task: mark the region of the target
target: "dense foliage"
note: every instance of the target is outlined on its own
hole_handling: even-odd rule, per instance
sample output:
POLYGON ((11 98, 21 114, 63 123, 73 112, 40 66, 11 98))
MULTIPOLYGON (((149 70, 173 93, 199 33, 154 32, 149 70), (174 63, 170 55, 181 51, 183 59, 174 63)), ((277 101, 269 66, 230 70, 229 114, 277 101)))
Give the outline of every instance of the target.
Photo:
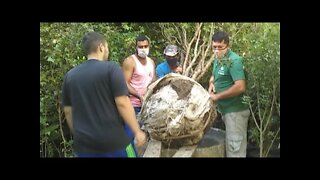
MULTIPOLYGON (((109 59, 121 65, 124 58, 135 52, 135 39, 137 35, 144 34, 149 37, 151 42, 150 55, 158 65, 163 59, 162 53, 165 46, 169 43, 174 43, 179 44, 175 38, 179 33, 185 32, 188 37, 192 37, 196 30, 197 23, 40 23, 40 157, 72 157, 72 137, 66 124, 64 115, 62 111, 60 102, 61 98, 61 86, 64 74, 73 67, 83 62, 86 58, 81 49, 81 39, 86 32, 91 31, 98 31, 104 34, 107 38, 109 44, 110 54, 109 59)), ((249 135, 249 141, 256 144, 260 149, 260 156, 267 156, 272 144, 277 145, 280 143, 280 23, 204 23, 202 26, 202 32, 199 39, 204 42, 210 38, 210 28, 224 30, 229 32, 231 40, 232 50, 244 57, 244 62, 248 79, 247 84, 246 102, 250 104, 252 116, 250 116, 248 129, 249 135)), ((206 89, 212 69, 212 64, 210 68, 201 75, 198 80, 206 89)), ((194 46, 190 46, 190 53, 194 51, 194 46)), ((210 56, 206 56, 207 61, 210 56)), ((190 72, 193 72, 192 67, 190 72)))

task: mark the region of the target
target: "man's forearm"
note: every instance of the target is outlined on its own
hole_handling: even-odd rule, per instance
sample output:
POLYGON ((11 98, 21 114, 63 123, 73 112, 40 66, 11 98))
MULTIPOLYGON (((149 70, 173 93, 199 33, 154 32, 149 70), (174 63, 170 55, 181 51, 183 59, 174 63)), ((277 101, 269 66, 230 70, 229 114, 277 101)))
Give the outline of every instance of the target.
POLYGON ((127 125, 131 128, 134 134, 135 134, 140 130, 139 125, 135 117, 135 113, 130 101, 128 97, 126 96, 119 96, 121 97, 116 97, 115 100, 117 107, 118 110, 120 114, 124 120, 127 125))
POLYGON ((212 75, 209 80, 209 84, 214 82, 214 79, 212 75))
POLYGON ((67 123, 67 124, 72 134, 73 134, 73 128, 72 113, 72 108, 71 106, 67 106, 65 107, 64 108, 65 115, 67 123))
POLYGON ((245 92, 246 88, 245 85, 245 81, 243 80, 238 80, 238 82, 233 85, 228 89, 224 91, 217 94, 216 95, 218 99, 218 100, 223 99, 224 99, 237 96, 245 92))

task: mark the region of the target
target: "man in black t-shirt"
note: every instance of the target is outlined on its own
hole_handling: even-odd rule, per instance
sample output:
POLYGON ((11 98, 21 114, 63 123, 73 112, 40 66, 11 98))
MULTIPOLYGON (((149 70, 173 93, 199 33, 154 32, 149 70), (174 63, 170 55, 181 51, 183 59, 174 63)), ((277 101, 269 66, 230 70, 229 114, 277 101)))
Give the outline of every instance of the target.
POLYGON ((128 91, 123 74, 119 66, 112 62, 107 61, 109 52, 107 42, 102 34, 95 32, 88 32, 83 39, 83 48, 86 53, 88 60, 72 69, 65 74, 62 90, 62 102, 68 125, 74 137, 74 142, 73 146, 76 157, 137 157, 134 149, 124 129, 124 124, 127 123, 132 130, 134 134, 136 142, 136 146, 141 146, 145 143, 146 137, 145 133, 141 130, 135 116, 134 110, 128 97, 128 91))

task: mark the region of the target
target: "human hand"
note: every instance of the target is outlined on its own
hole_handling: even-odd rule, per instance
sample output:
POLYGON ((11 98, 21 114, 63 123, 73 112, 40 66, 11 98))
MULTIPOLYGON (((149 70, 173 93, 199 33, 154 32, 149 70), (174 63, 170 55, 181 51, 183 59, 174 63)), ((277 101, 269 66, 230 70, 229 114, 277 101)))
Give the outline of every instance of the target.
POLYGON ((141 102, 142 105, 144 101, 144 97, 141 95, 139 95, 139 98, 141 102))
POLYGON ((178 66, 175 70, 176 73, 180 73, 181 75, 182 71, 182 67, 180 66, 178 66))
POLYGON ((208 91, 210 94, 213 93, 217 92, 215 90, 214 84, 211 82, 209 82, 209 86, 208 91))
POLYGON ((144 131, 143 133, 143 131, 139 129, 140 130, 136 133, 134 141, 135 142, 135 146, 139 147, 143 145, 146 141, 146 135, 144 131))
POLYGON ((210 94, 210 98, 214 101, 218 101, 218 95, 213 93, 212 91, 210 94))

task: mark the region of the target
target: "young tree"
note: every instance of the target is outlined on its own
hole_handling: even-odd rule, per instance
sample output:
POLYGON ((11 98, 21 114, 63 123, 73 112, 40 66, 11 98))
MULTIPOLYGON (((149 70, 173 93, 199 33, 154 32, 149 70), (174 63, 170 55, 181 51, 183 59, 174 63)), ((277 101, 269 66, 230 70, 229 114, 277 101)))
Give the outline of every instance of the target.
POLYGON ((181 59, 183 70, 182 74, 198 81, 207 71, 211 67, 213 60, 213 53, 211 47, 212 37, 214 30, 214 23, 160 23, 160 25, 163 35, 167 40, 168 43, 173 43, 178 45, 181 49, 181 59))

